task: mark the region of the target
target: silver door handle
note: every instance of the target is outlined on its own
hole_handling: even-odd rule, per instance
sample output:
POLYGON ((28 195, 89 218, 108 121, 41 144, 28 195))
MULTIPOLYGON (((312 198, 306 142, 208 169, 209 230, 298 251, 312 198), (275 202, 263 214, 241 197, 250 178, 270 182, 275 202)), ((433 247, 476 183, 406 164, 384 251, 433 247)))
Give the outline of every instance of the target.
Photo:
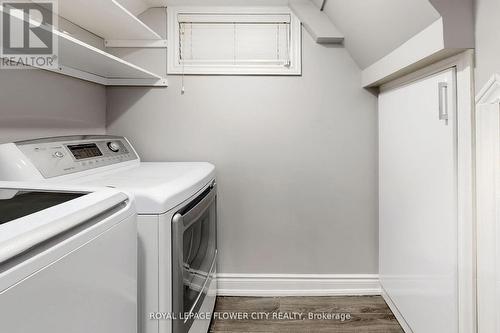
POLYGON ((439 100, 439 120, 448 120, 448 83, 446 82, 439 82, 438 88, 439 100))
POLYGON ((181 211, 175 214, 172 220, 174 224, 183 224, 183 230, 187 229, 198 220, 201 215, 211 206, 215 199, 216 193, 216 184, 214 181, 205 191, 205 193, 200 195, 201 199, 194 207, 190 207, 188 211, 184 212, 181 211))

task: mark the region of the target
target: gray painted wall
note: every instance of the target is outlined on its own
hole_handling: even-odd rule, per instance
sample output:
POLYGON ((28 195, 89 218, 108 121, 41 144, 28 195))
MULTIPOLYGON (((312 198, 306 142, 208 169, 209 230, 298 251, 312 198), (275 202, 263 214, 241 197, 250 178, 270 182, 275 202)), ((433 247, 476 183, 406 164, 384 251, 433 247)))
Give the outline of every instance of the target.
MULTIPOLYGON (((106 96, 106 87, 73 78, 37 69, 2 69, 0 73, 0 143, 50 136, 94 133, 99 134, 105 133, 106 96)), ((103 48, 103 40, 60 17, 59 28, 96 47, 103 48)))
MULTIPOLYGON (((395 49, 438 19, 440 15, 427 0, 326 0, 325 12, 343 33, 345 37, 345 45, 359 66, 364 69, 395 49)), ((318 6, 322 0, 313 0, 318 6)))
POLYGON ((476 37, 476 90, 479 91, 494 73, 500 73, 500 22, 498 15, 500 12, 500 1, 496 0, 476 0, 475 17, 476 37))
POLYGON ((445 46, 448 48, 474 48, 475 43, 474 30, 474 0, 429 0, 434 7, 439 12, 443 19, 444 25, 445 46))
MULTIPOLYGON (((169 76, 169 88, 142 88, 118 87, 108 88, 108 133, 127 135, 146 161, 210 161, 217 166, 219 189, 219 209, 220 271, 228 273, 377 273, 378 250, 377 205, 377 134, 376 97, 361 88, 360 70, 344 48, 318 45, 304 31, 303 36, 303 76, 295 77, 191 76, 185 78, 186 94, 180 95, 181 81, 180 76, 169 76)), ((163 52, 146 51, 142 60, 137 51, 120 50, 126 56, 142 64, 165 66, 163 52)), ((152 26, 164 29, 164 11, 146 14, 140 18, 152 26)))
POLYGON ((0 143, 33 138, 50 136, 93 133, 100 134, 105 132, 106 93, 104 87, 72 78, 40 70, 30 69, 15 70, 11 69, 0 70, 0 143))

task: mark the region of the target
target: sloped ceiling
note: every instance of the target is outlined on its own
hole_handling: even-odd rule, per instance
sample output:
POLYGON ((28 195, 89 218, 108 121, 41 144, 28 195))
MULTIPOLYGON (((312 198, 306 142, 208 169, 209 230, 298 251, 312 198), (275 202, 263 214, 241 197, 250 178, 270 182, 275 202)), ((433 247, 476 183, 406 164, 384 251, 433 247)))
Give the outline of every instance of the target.
MULTIPOLYGON (((345 45, 349 52, 360 68, 364 69, 392 51, 435 21, 440 18, 440 14, 428 0, 326 0, 324 11, 345 36, 345 45)), ((252 6, 275 5, 283 5, 292 2, 311 1, 320 7, 324 0, 116 0, 136 15, 151 7, 174 5, 188 5, 192 4, 203 5, 245 5, 252 6)), ((435 1, 447 2, 449 0, 430 0, 435 1)))
MULTIPOLYGON (((440 15, 428 0, 326 0, 324 11, 345 36, 345 45, 360 68, 364 69, 392 51, 435 21, 440 18, 440 15)), ((323 0, 312 0, 319 8, 323 0)))

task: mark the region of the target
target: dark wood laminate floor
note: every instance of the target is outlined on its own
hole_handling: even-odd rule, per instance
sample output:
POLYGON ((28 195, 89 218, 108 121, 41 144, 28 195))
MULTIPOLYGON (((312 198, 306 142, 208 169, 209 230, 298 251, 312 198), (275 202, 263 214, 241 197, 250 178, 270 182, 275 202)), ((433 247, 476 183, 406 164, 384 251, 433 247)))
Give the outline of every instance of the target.
POLYGON ((273 298, 263 297, 218 297, 215 310, 219 317, 213 319, 210 329, 211 333, 233 332, 260 333, 283 332, 300 333, 404 333, 393 314, 381 296, 343 297, 277 297, 273 298), (309 313, 318 316, 325 314, 338 314, 334 317, 317 319, 310 319, 309 313), (338 318, 344 313, 344 320, 338 318), (350 315, 350 319, 345 318, 346 313, 350 315), (239 319, 235 318, 239 314, 239 319))

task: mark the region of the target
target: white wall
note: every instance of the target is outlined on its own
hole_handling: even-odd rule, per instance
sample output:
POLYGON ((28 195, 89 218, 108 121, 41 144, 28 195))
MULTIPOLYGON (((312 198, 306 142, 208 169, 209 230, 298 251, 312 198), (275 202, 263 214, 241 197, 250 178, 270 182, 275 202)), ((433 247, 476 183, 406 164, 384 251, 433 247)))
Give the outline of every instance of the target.
MULTIPOLYGON (((185 78, 186 94, 180 95, 181 81, 180 76, 169 76, 169 88, 108 88, 108 133, 128 136, 146 161, 209 161, 217 165, 219 189, 219 226, 220 270, 225 273, 377 273, 378 250, 377 207, 377 134, 376 97, 361 88, 360 70, 343 47, 322 46, 312 41, 307 32, 303 32, 303 76, 295 77, 191 76, 185 78)), ((165 56, 163 51, 146 51, 142 59, 138 51, 120 50, 121 54, 150 66, 165 66, 164 61, 152 58, 165 56)), ((164 12, 159 9, 140 17, 152 26, 164 29, 164 12)))
POLYGON ((479 91, 494 73, 500 73, 500 22, 499 18, 500 8, 500 1, 496 0, 476 0, 475 17, 476 37, 476 90, 479 91))

